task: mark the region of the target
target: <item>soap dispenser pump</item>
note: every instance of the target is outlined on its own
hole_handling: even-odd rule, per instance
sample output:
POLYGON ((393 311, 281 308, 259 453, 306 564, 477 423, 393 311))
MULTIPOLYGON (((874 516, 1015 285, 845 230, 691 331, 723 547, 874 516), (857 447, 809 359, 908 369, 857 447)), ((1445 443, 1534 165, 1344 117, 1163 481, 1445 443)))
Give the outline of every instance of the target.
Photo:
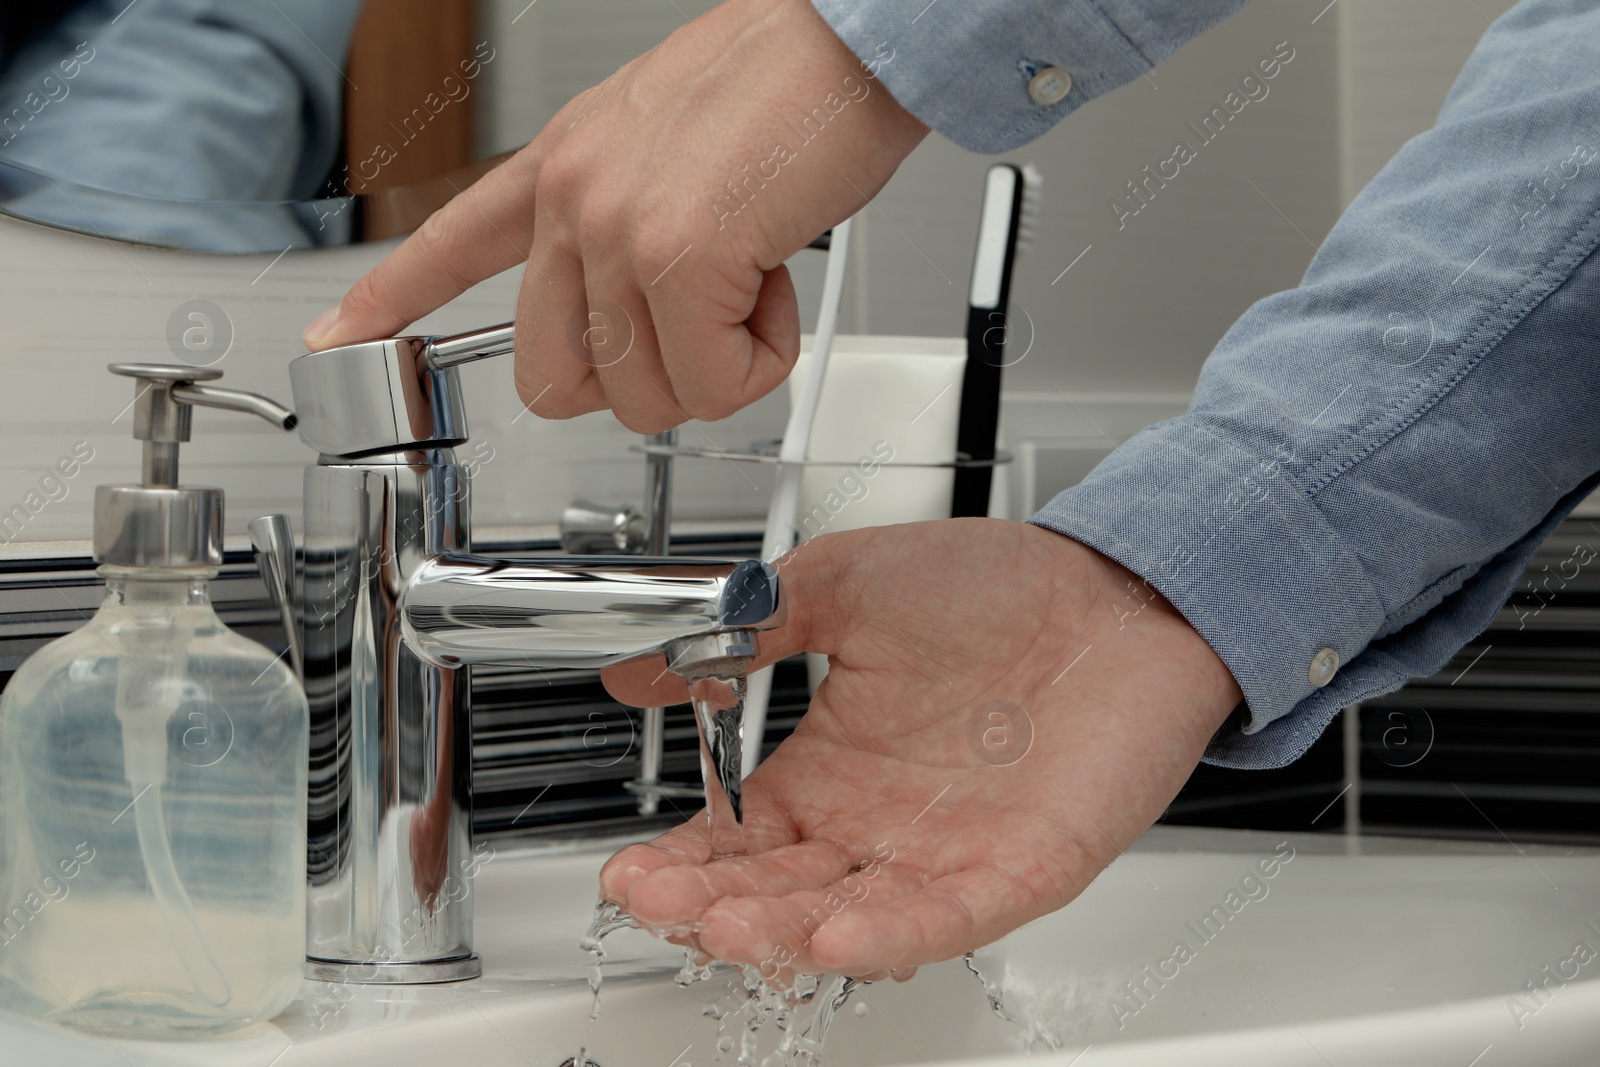
POLYGON ((43 647, 18 668, 0 699, 0 1008, 107 1035, 166 1037, 210 1034, 274 1016, 298 993, 303 953, 308 720, 305 694, 283 658, 226 628, 210 605, 207 586, 222 561, 222 490, 178 484, 179 446, 188 441, 194 404, 252 413, 290 430, 295 415, 262 396, 206 385, 221 372, 193 367, 117 363, 109 370, 135 379, 133 432, 144 448, 141 484, 99 486, 95 500, 94 554, 108 591, 99 611, 82 628, 43 647))

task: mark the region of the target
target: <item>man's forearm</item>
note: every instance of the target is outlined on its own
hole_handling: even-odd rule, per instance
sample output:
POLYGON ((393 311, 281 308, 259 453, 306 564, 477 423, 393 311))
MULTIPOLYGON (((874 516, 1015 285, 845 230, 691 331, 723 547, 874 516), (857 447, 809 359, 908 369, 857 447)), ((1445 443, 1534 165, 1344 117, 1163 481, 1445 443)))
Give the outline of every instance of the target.
POLYGON ((1278 765, 1302 753, 1339 709, 1435 671, 1494 618, 1539 540, 1590 489, 1600 465, 1600 343, 1592 324, 1600 291, 1600 139, 1588 119, 1600 105, 1600 73, 1592 59, 1600 12, 1571 13, 1568 5, 1526 1, 1490 31, 1463 72, 1434 130, 1412 141, 1355 201, 1317 254, 1301 287, 1262 300, 1222 339, 1202 374, 1189 415, 1143 431, 1034 520, 1086 542, 1142 575, 1169 598, 1230 665, 1250 704, 1248 730, 1218 739, 1210 758, 1242 766, 1278 765))

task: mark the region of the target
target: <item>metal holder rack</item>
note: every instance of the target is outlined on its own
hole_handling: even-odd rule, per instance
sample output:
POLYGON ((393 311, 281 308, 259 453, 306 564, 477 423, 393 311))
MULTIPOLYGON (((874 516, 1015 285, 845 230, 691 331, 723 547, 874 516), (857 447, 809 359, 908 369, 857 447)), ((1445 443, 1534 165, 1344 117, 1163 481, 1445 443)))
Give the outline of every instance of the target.
MULTIPOLYGON (((733 452, 710 448, 648 442, 643 444, 630 446, 630 451, 640 453, 653 460, 658 459, 668 462, 675 458, 714 459, 729 461, 777 465, 782 462, 779 456, 780 440, 754 442, 751 449, 745 452, 733 452)), ((954 460, 936 463, 908 463, 891 461, 880 463, 881 467, 915 469, 963 469, 1001 466, 1011 463, 1014 458, 1010 452, 998 451, 993 459, 975 460, 960 452, 954 460)), ((807 460, 797 465, 809 467, 855 467, 859 461, 807 460)))
MULTIPOLYGON (((613 506, 577 501, 562 518, 562 539, 569 552, 613 551, 667 555, 671 512, 671 469, 675 459, 714 459, 722 461, 778 465, 781 440, 755 441, 747 452, 732 452, 714 448, 679 445, 676 430, 648 437, 629 450, 646 456, 646 506, 642 515, 629 505, 613 506)), ((637 796, 640 815, 657 815, 663 799, 703 800, 702 784, 662 781, 665 741, 665 708, 641 709, 639 776, 623 787, 637 796)), ((992 460, 973 460, 962 454, 950 462, 932 463, 885 462, 880 466, 910 469, 955 469, 1002 466, 1014 461, 1011 453, 999 451, 992 460)), ((806 460, 805 467, 854 467, 855 461, 806 460)))

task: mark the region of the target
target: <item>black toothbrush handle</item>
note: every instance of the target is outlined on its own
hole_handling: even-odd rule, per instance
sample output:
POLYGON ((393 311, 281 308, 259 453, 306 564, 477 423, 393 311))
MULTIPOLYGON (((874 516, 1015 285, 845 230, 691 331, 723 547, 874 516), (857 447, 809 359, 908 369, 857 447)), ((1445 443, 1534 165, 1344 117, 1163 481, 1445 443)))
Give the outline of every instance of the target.
MULTIPOLYGON (((967 357, 963 374, 956 448, 958 455, 981 465, 955 469, 951 511, 952 517, 986 517, 989 513, 1000 411, 1002 370, 1005 364, 1008 305, 1025 194, 1023 171, 1007 163, 992 169, 1006 168, 1014 173, 1009 216, 1006 222, 997 300, 992 307, 969 303, 967 326, 967 357)), ((979 259, 985 255, 984 234, 980 232, 979 259)))
MULTIPOLYGON (((967 329, 968 356, 962 378, 962 396, 956 445, 957 453, 971 461, 992 461, 995 457, 999 420, 1001 382, 1004 357, 1005 313, 1002 309, 974 309, 969 310, 967 329)), ((954 476, 951 517, 988 516, 994 467, 992 465, 957 467, 954 476)))

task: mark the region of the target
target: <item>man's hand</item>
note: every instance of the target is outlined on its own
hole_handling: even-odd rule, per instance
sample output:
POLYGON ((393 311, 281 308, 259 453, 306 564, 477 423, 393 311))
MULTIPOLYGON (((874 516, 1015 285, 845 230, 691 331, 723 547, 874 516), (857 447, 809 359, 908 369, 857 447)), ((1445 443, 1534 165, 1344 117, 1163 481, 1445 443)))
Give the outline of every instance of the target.
POLYGON ((826 230, 864 207, 927 132, 874 78, 881 58, 862 64, 804 0, 728 0, 568 104, 531 144, 444 207, 305 332, 311 350, 393 335, 478 282, 526 261, 517 310, 516 382, 521 399, 540 417, 565 418, 608 407, 635 432, 659 432, 692 418, 721 419, 769 392, 785 379, 799 354, 799 314, 785 260, 826 230))
MULTIPOLYGON (((770 979, 795 971, 870 976, 954 957, 1067 903, 1162 813, 1241 694, 1224 663, 1173 608, 1133 574, 1075 541, 1033 526, 996 520, 965 518, 828 535, 803 545, 779 564, 791 622, 761 636, 761 666, 804 649, 830 654, 830 672, 794 733, 745 783, 747 857, 710 859, 703 814, 654 841, 621 850, 601 872, 602 892, 648 926, 687 929, 699 947, 716 958, 758 965, 770 979)), ((615 697, 640 706, 683 701, 683 685, 655 658, 611 668, 604 680, 615 697)))

